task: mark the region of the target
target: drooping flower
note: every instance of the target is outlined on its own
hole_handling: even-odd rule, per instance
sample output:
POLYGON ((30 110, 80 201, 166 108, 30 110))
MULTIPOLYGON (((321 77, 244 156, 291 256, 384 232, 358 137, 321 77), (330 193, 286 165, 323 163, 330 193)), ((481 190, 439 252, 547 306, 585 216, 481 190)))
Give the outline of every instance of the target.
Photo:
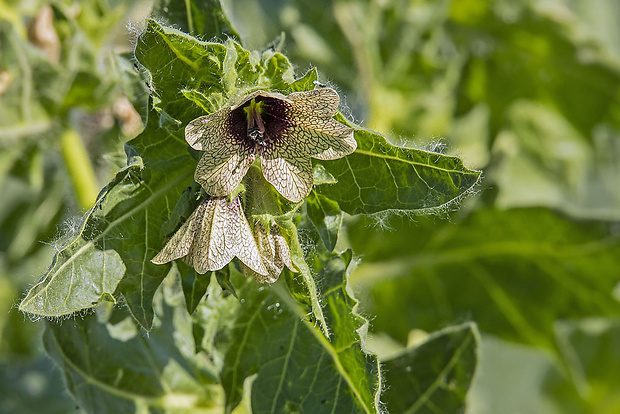
POLYGON ((204 152, 195 170, 195 180, 211 195, 217 197, 228 195, 235 189, 257 157, 261 159, 261 169, 266 180, 276 188, 281 195, 293 202, 299 202, 310 193, 313 183, 312 158, 327 160, 337 159, 352 153, 357 147, 353 134, 353 129, 333 119, 339 103, 339 96, 332 88, 322 88, 308 91, 292 93, 288 96, 262 91, 252 92, 235 105, 225 107, 213 113, 191 121, 185 129, 186 139, 191 147, 204 152))
POLYGON ((259 283, 273 283, 277 280, 285 266, 294 272, 298 271, 292 262, 290 250, 287 241, 281 233, 279 226, 274 222, 268 231, 260 222, 257 222, 254 228, 254 233, 259 252, 268 273, 266 276, 258 274, 248 267, 243 270, 247 274, 252 274, 259 283))
POLYGON ((210 198, 206 197, 163 248, 151 261, 156 264, 163 264, 182 257, 199 273, 203 274, 208 271, 221 269, 235 257, 239 258, 242 263, 249 268, 257 275, 267 278, 269 274, 263 262, 251 230, 242 209, 239 197, 235 197, 231 202, 226 198, 210 198))

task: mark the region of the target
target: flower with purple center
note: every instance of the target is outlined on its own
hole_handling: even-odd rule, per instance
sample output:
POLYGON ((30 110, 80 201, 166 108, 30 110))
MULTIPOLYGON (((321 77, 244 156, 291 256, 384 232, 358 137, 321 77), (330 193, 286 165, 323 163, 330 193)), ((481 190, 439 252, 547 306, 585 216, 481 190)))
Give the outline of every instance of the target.
POLYGON ((309 194, 313 185, 312 158, 323 160, 337 159, 352 153, 357 147, 353 134, 353 129, 333 119, 339 104, 339 95, 332 88, 322 88, 308 91, 291 93, 287 96, 277 93, 257 91, 248 95, 235 105, 225 107, 211 114, 197 118, 189 123, 185 130, 186 139, 191 147, 204 152, 197 166, 194 178, 211 196, 222 197, 231 193, 239 184, 252 164, 259 158, 263 175, 268 182, 274 186, 281 195, 293 202, 299 202, 309 194))

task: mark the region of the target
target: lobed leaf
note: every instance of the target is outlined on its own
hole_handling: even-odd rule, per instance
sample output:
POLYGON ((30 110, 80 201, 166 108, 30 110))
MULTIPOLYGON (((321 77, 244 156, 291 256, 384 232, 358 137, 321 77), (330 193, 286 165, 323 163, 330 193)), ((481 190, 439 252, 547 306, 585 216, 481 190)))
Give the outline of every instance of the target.
MULTIPOLYGON (((323 163, 325 170, 338 180, 335 184, 317 186, 315 191, 337 202, 342 210, 350 214, 370 214, 388 210, 410 210, 421 214, 448 207, 472 190, 481 178, 481 171, 467 170, 459 158, 421 150, 393 146, 382 136, 374 132, 357 127, 354 132, 358 147, 354 153, 344 158, 323 163)), ((348 124, 340 115, 337 120, 348 124)))
POLYGON ((152 14, 153 17, 164 20, 168 24, 173 25, 183 31, 198 36, 202 36, 206 38, 227 36, 231 37, 239 37, 227 17, 222 4, 221 0, 204 0, 200 1, 192 0, 183 2, 172 0, 156 0, 153 5, 152 14))
POLYGON ((342 224, 343 213, 338 204, 332 200, 314 191, 306 198, 306 211, 309 218, 317 229, 325 246, 328 251, 333 251, 337 242, 338 234, 342 224))
MULTIPOLYGON (((62 247, 50 269, 25 299, 20 307, 23 311, 42 316, 60 316, 93 306, 103 297, 111 299, 119 294, 123 295, 132 313, 145 328, 149 329, 153 319, 152 296, 171 266, 153 265, 150 260, 161 247, 164 240, 179 224, 187 209, 184 203, 179 204, 182 193, 191 183, 195 164, 184 138, 183 124, 165 122, 171 117, 177 120, 188 119, 203 113, 203 109, 185 98, 181 87, 209 85, 209 94, 200 97, 217 99, 229 93, 220 82, 225 65, 232 65, 230 70, 236 70, 238 80, 290 90, 306 86, 316 79, 316 71, 311 71, 303 78, 289 82, 282 77, 284 72, 293 72, 285 56, 275 53, 267 54, 263 63, 250 62, 250 54, 231 40, 226 45, 201 42, 173 29, 165 28, 152 20, 148 20, 146 29, 137 42, 136 55, 151 73, 153 89, 158 95, 160 114, 150 109, 146 128, 141 135, 127 144, 127 152, 130 162, 101 193, 95 206, 85 216, 81 228, 62 247), (114 257, 115 265, 84 273, 85 269, 91 269, 90 259, 99 257, 99 251, 115 251, 114 257), (77 284, 81 284, 79 299, 66 293, 75 291, 77 284), (196 67, 203 78, 192 81, 196 67), (174 76, 166 76, 163 68, 173 71, 174 76)), ((193 307, 197 298, 190 299, 188 306, 193 307)))
MULTIPOLYGON (((196 118, 219 109, 228 100, 248 91, 258 89, 275 90, 286 93, 307 85, 308 81, 295 80, 292 65, 284 55, 269 50, 261 54, 246 50, 237 43, 230 39, 225 43, 203 42, 175 29, 163 26, 151 19, 147 19, 146 28, 138 39, 135 51, 136 58, 150 74, 152 88, 155 94, 155 104, 156 108, 183 125, 196 118)), ((311 74, 301 79, 308 78, 311 74)))
POLYGON ((229 413, 241 400, 245 381, 252 376, 251 395, 252 413, 293 411, 319 413, 336 412, 377 412, 378 394, 381 387, 377 359, 362 350, 365 320, 353 313, 356 302, 346 291, 345 270, 349 260, 333 255, 317 277, 321 284, 326 316, 334 330, 329 340, 315 327, 304 319, 304 312, 284 287, 282 278, 268 289, 256 289, 253 283, 243 283, 237 273, 237 292, 242 301, 231 298, 226 302, 217 301, 215 295, 210 295, 206 303, 210 320, 205 320, 205 331, 212 333, 202 341, 202 347, 215 352, 219 355, 222 383, 226 392, 226 408, 229 413))
POLYGON ((195 355, 193 341, 191 318, 183 306, 183 295, 176 279, 170 279, 155 301, 158 317, 147 339, 143 336, 127 309, 99 307, 96 314, 58 324, 47 323, 43 338, 46 350, 63 371, 68 389, 87 413, 132 413, 153 410, 160 412, 174 412, 195 410, 199 412, 217 412, 223 396, 223 390, 216 382, 217 376, 212 365, 205 359, 195 355))
POLYGON ((157 125, 157 116, 151 111, 147 127, 141 135, 128 143, 127 150, 130 155, 139 152, 143 158, 132 155, 129 163, 101 193, 94 207, 87 213, 79 230, 58 252, 51 267, 38 284, 28 294, 20 306, 20 310, 39 316, 62 316, 95 305, 99 297, 122 293, 132 313, 145 328, 149 329, 153 319, 152 302, 153 294, 169 270, 169 266, 153 265, 150 260, 161 247, 163 240, 161 229, 182 192, 191 182, 193 161, 186 149, 181 130, 169 127, 160 129, 157 125), (116 259, 115 265, 98 268, 90 263, 91 259, 102 256, 98 252, 112 250, 116 252, 103 257, 112 257, 116 259), (105 285, 109 288, 103 293, 98 288, 103 282, 112 280, 105 285), (80 295, 67 294, 79 288, 80 295))
POLYGON ((181 260, 175 262, 178 271, 181 276, 181 280, 187 311, 191 314, 195 311, 198 305, 204 296, 211 280, 211 273, 203 275, 197 273, 192 267, 187 265, 181 260))
POLYGON ((148 338, 143 337, 127 309, 99 306, 96 314, 61 324, 48 323, 44 337, 45 348, 63 369, 69 390, 88 413, 109 412, 130 413, 142 410, 169 412, 185 411, 231 412, 244 397, 248 399, 254 413, 293 411, 318 413, 339 412, 378 412, 378 392, 381 387, 377 358, 362 351, 366 321, 352 313, 357 302, 346 292, 345 269, 351 255, 342 257, 332 256, 321 275, 325 288, 322 292, 327 304, 326 311, 337 327, 330 342, 313 324, 304 320, 304 312, 292 298, 282 282, 258 290, 252 279, 231 271, 241 301, 231 295, 225 295, 217 284, 209 283, 206 300, 200 302, 191 317, 183 307, 184 291, 176 271, 165 280, 154 301, 156 317, 148 338))

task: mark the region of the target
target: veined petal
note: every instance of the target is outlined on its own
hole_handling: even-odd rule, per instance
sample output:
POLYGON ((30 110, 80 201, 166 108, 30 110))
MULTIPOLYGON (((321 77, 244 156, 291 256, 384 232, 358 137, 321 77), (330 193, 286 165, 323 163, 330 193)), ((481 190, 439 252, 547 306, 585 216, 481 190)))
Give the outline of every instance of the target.
POLYGON ((273 224, 268 232, 259 222, 255 227, 255 234, 258 247, 269 273, 277 278, 282 271, 285 265, 293 272, 298 272, 292 263, 290 251, 287 241, 282 235, 277 224, 273 224))
POLYGON ((299 202, 308 195, 312 188, 313 182, 312 164, 310 158, 306 157, 291 156, 286 158, 274 157, 271 153, 270 149, 266 148, 261 155, 261 166, 263 175, 268 182, 273 185, 280 194, 292 202, 299 202))
POLYGON ((292 103, 292 107, 291 118, 332 118, 336 113, 339 103, 339 97, 336 91, 330 88, 320 88, 312 90, 292 93, 287 97, 292 103))
POLYGON ((187 256, 194 241, 194 237, 196 230, 196 228, 200 226, 200 220, 205 214, 206 203, 202 202, 194 211, 181 227, 166 244, 162 250, 151 260, 152 263, 157 264, 164 264, 176 259, 187 256))
POLYGON ((245 175, 248 169, 254 161, 255 157, 250 148, 237 144, 237 145, 214 148, 204 153, 201 158, 196 168, 194 176, 196 182, 200 184, 209 195, 216 197, 222 197, 231 193, 239 184, 245 175))
POLYGON ((223 243, 225 228, 218 219, 221 202, 227 203, 225 199, 215 199, 205 198, 192 213, 188 219, 168 242, 159 254, 151 261, 156 264, 162 264, 185 256, 187 261, 198 273, 203 274, 210 270, 218 270, 233 259, 234 255, 226 250, 223 243))
POLYGON ((305 118, 303 119, 295 119, 291 125, 282 132, 281 145, 274 146, 274 151, 284 158, 287 158, 289 154, 295 154, 298 156, 308 156, 324 160, 331 160, 341 158, 355 151, 357 144, 353 136, 355 130, 331 118, 326 119, 316 118, 305 118))
POLYGON ((156 264, 162 264, 183 257, 198 273, 203 274, 209 271, 221 269, 236 256, 252 271, 264 277, 268 277, 268 272, 262 261, 257 245, 241 207, 240 201, 237 197, 230 202, 225 198, 205 198, 179 230, 168 242, 159 254, 151 261, 156 264))
POLYGON ((275 245, 276 256, 287 268, 293 272, 297 272, 299 271, 292 262, 290 250, 287 240, 278 232, 274 233, 273 226, 270 234, 275 245))
POLYGON ((325 160, 337 159, 352 153, 357 147, 353 129, 333 119, 339 104, 338 94, 332 88, 321 88, 316 90, 292 93, 288 96, 264 91, 256 91, 246 96, 236 104, 190 122, 186 128, 186 139, 193 148, 205 151, 197 166, 194 179, 212 196, 220 197, 230 194, 241 181, 256 156, 260 156, 265 178, 285 197, 296 203, 308 195, 313 183, 310 157, 325 160))
POLYGON ((234 144, 236 139, 233 135, 229 133, 229 122, 231 111, 231 107, 225 107, 217 111, 208 115, 197 118, 187 124, 185 131, 185 138, 189 145, 196 150, 207 151, 223 146, 234 144))
POLYGON ((208 200, 204 215, 202 215, 194 235, 194 242, 186 259, 188 264, 192 265, 197 272, 203 274, 211 270, 218 270, 222 268, 232 260, 235 255, 233 251, 226 245, 226 234, 230 224, 227 217, 227 200, 223 198, 208 200))
POLYGON ((243 269, 246 276, 251 275, 255 278, 258 283, 274 283, 279 277, 285 265, 293 272, 299 271, 292 265, 290 250, 287 242, 280 232, 278 225, 274 223, 271 227, 269 233, 258 221, 254 227, 254 234, 261 258, 268 272, 268 275, 260 275, 246 267, 243 269))
POLYGON ((228 224, 227 238, 223 245, 230 250, 249 268, 253 271, 264 276, 268 276, 268 272, 264 265, 255 240, 241 206, 239 197, 226 204, 228 224))

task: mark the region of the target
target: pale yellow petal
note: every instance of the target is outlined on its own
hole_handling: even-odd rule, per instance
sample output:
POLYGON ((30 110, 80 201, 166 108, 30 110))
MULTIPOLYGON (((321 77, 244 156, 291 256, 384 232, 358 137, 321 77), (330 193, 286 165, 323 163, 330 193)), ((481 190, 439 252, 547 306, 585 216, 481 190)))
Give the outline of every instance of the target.
POLYGON ((189 145, 196 150, 207 151, 226 145, 230 141, 235 140, 230 134, 227 122, 231 114, 231 110, 228 106, 213 113, 195 119, 187 124, 185 131, 185 138, 189 145))
POLYGON ((276 257, 278 261, 284 264, 287 268, 293 272, 298 272, 298 270, 293 264, 291 259, 291 255, 287 240, 278 232, 274 231, 273 226, 270 234, 275 245, 276 257))
POLYGON ((257 223, 255 227, 255 237, 262 259, 269 274, 275 279, 277 279, 283 270, 284 264, 277 254, 277 249, 273 233, 268 233, 260 223, 257 223))
POLYGON ((255 272, 267 276, 268 272, 264 265, 253 235, 242 209, 238 196, 231 203, 227 204, 227 216, 228 224, 225 243, 224 244, 225 248, 230 250, 236 256, 247 266, 255 272))
POLYGON ((308 91, 296 92, 290 94, 288 98, 292 103, 292 118, 302 117, 303 118, 311 117, 316 118, 330 118, 334 116, 337 110, 339 103, 339 97, 336 91, 330 88, 321 88, 308 91))
POLYGON ((197 272, 202 274, 208 271, 221 269, 233 259, 234 253, 226 247, 225 242, 227 229, 229 225, 227 217, 227 200, 223 198, 209 200, 208 208, 195 234, 195 241, 188 255, 187 259, 188 263, 192 265, 197 272))
POLYGON ((238 144, 237 146, 232 148, 226 147, 220 147, 205 152, 201 158, 196 168, 194 176, 196 182, 200 184, 209 195, 216 197, 222 197, 230 194, 239 184, 245 175, 248 169, 255 160, 255 155, 250 152, 250 150, 238 144))
POLYGON ((292 155, 301 156, 308 156, 324 160, 331 160, 341 158, 354 152, 357 147, 357 144, 353 136, 355 130, 333 119, 306 118, 304 119, 296 119, 293 124, 283 132, 281 139, 275 149, 280 157, 287 158, 292 155))
POLYGON ((309 157, 274 158, 269 155, 269 149, 265 150, 261 159, 261 166, 263 174, 266 180, 275 187, 280 194, 292 202, 299 202, 308 195, 312 188, 313 183, 312 164, 309 157))
POLYGON ((197 217, 201 214, 199 213, 200 205, 198 207, 181 227, 166 244, 162 250, 151 260, 152 263, 157 264, 163 264, 182 257, 187 256, 193 243, 197 217))
POLYGON ((287 241, 282 235, 277 224, 273 224, 268 232, 259 222, 255 227, 255 235, 258 247, 266 267, 270 275, 277 279, 281 273, 285 265, 293 272, 297 271, 291 260, 291 256, 287 241))
POLYGON ((266 275, 262 275, 253 271, 253 270, 246 266, 241 261, 240 266, 243 272, 246 277, 252 276, 256 281, 256 282, 260 284, 267 283, 273 283, 277 281, 277 277, 274 277, 270 274, 266 275))

